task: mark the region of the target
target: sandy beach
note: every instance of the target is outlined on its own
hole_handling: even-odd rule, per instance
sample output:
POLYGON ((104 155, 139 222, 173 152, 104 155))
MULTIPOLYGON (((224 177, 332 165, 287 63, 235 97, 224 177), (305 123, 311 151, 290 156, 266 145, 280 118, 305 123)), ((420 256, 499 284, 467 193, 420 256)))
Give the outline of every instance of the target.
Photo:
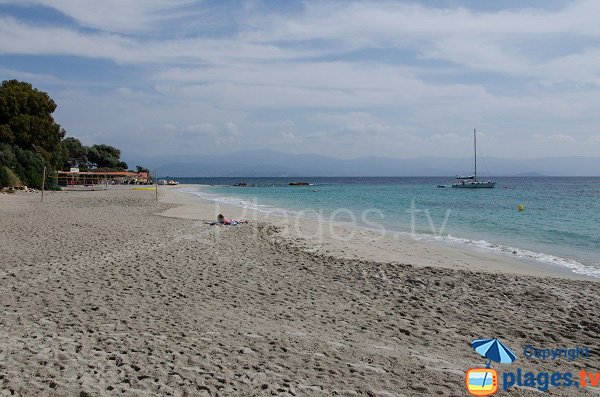
POLYGON ((279 235, 289 241, 295 242, 297 247, 310 252, 319 252, 340 258, 366 260, 389 263, 403 263, 418 266, 432 266, 466 270, 476 270, 486 272, 534 275, 542 277, 555 277, 586 280, 600 280, 575 273, 571 269, 558 265, 553 265, 512 255, 493 253, 466 246, 455 246, 441 242, 421 241, 412 237, 408 234, 396 233, 379 226, 372 229, 346 223, 332 222, 327 218, 318 220, 311 211, 297 213, 285 210, 260 211, 222 203, 218 201, 212 201, 188 192, 202 192, 209 186, 197 185, 181 185, 167 188, 163 201, 179 205, 162 213, 162 215, 201 221, 214 220, 221 211, 237 219, 247 219, 277 226, 279 235))
MULTIPOLYGON (((305 219, 301 221, 247 214, 243 209, 213 205, 172 189, 161 189, 158 204, 153 191, 134 191, 129 188, 94 192, 48 192, 42 204, 38 193, 17 193, 0 197, 0 396, 334 396, 465 396, 465 373, 469 368, 485 366, 485 361, 469 345, 474 338, 498 337, 519 356, 513 364, 493 364, 498 371, 600 371, 598 309, 599 284, 562 269, 547 269, 511 258, 402 239, 378 237, 374 232, 333 225, 324 235, 310 232, 324 225, 305 219), (591 357, 574 361, 524 358, 522 352, 527 345, 543 348, 591 347, 591 357), (217 212, 251 221, 234 227, 211 226, 217 212)), ((549 395, 591 395, 597 388, 556 387, 544 392, 549 395)), ((498 395, 540 395, 537 389, 523 386, 499 391, 498 395)))

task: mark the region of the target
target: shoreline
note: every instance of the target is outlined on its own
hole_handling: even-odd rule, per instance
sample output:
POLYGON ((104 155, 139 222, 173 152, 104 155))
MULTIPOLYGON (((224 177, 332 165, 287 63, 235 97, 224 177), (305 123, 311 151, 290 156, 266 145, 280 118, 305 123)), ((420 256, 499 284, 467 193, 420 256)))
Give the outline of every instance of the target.
MULTIPOLYGON (((213 206, 214 220, 219 212, 226 212, 235 218, 242 218, 251 215, 252 219, 269 223, 284 229, 285 237, 300 242, 304 249, 321 252, 347 259, 358 259, 389 263, 404 263, 420 266, 432 266, 486 272, 533 275, 543 277, 554 277, 599 282, 600 278, 575 272, 570 268, 559 264, 555 265, 532 258, 519 257, 503 252, 496 252, 453 242, 415 238, 406 232, 381 232, 361 225, 353 225, 340 222, 330 222, 307 216, 300 216, 291 211, 281 209, 284 214, 243 207, 217 201, 218 197, 214 199, 201 196, 189 191, 179 191, 179 189, 195 189, 199 191, 210 185, 192 184, 182 184, 162 191, 168 192, 167 201, 187 205, 202 203, 213 206), (181 194, 194 200, 182 199, 181 194), (417 251, 410 254, 406 251, 417 251)), ((165 215, 194 219, 194 215, 185 209, 174 209, 165 215)), ((204 208, 201 212, 207 215, 211 212, 210 208, 204 208)))

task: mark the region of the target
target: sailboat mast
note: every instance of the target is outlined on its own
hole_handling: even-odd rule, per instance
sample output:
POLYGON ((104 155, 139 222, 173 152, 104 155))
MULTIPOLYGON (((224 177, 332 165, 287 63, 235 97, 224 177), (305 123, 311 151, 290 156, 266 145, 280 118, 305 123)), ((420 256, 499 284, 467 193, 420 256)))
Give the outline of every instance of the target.
POLYGON ((478 180, 477 179, 477 146, 476 133, 476 129, 474 129, 474 149, 475 153, 474 160, 474 181, 478 180))

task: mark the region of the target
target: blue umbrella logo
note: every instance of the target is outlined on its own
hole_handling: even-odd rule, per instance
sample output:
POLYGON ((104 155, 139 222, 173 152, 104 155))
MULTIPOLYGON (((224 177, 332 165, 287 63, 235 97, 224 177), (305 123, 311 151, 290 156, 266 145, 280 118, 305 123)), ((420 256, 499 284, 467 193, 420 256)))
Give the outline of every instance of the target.
MULTIPOLYGON (((477 339, 472 341, 471 344, 475 351, 483 357, 487 359, 486 368, 490 368, 491 361, 508 364, 513 363, 516 359, 516 355, 505 345, 496 338, 492 338, 488 339, 477 339)), ((486 383, 488 372, 485 372, 481 386, 484 387, 486 383)))
POLYGON ((516 355, 505 345, 496 338, 492 338, 490 339, 477 339, 471 342, 471 345, 475 351, 488 360, 485 366, 489 367, 492 361, 500 363, 510 364, 516 360, 516 355))

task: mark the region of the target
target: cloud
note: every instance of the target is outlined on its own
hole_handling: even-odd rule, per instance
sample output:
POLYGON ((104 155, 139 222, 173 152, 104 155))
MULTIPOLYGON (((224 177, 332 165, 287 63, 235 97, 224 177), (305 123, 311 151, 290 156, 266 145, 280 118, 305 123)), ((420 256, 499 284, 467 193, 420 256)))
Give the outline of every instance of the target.
POLYGON ((7 68, 0 66, 0 75, 7 76, 11 76, 12 79, 27 81, 31 83, 58 84, 64 85, 66 81, 58 78, 50 74, 44 73, 34 73, 22 71, 11 68, 7 68))
POLYGON ((122 33, 147 32, 156 28, 158 24, 173 23, 182 18, 188 18, 194 9, 198 9, 199 3, 188 0, 114 0, 92 1, 66 0, 26 0, 12 1, 2 0, 0 3, 10 3, 22 6, 33 6, 37 5, 52 8, 73 19, 82 27, 92 28, 107 32, 122 33), (194 3, 196 7, 190 8, 194 3))
POLYGON ((129 60, 133 59, 130 51, 135 50, 135 41, 116 35, 103 33, 99 34, 81 34, 74 30, 58 27, 41 27, 27 24, 11 17, 0 17, 0 53, 9 54, 40 55, 73 55, 94 58, 108 58, 116 60, 129 60))
POLYGON ((225 128, 229 135, 234 136, 239 136, 242 134, 241 133, 238 127, 235 123, 231 122, 226 122, 225 124, 225 128))
POLYGON ((107 59, 120 63, 139 64, 143 63, 194 64, 210 63, 216 65, 223 62, 236 62, 240 60, 254 60, 293 59, 319 54, 317 51, 280 48, 274 45, 252 43, 234 39, 216 39, 196 38, 147 40, 134 37, 104 32, 82 32, 68 28, 51 26, 40 26, 26 23, 11 17, 0 17, 0 54, 45 55, 69 55, 82 57, 107 59))
POLYGON ((419 139, 407 132, 401 124, 392 124, 368 112, 349 112, 345 113, 322 113, 315 115, 313 119, 323 127, 302 137, 309 142, 319 141, 326 146, 333 146, 335 142, 342 142, 346 145, 359 142, 362 148, 380 155, 389 152, 398 154, 397 146, 403 146, 405 150, 407 144, 415 144, 419 139), (394 148, 386 146, 391 139, 394 143, 394 148))
POLYGON ((177 129, 178 128, 174 125, 170 123, 166 123, 162 125, 162 129, 166 130, 167 131, 173 131, 177 129))
POLYGON ((335 127, 329 134, 336 135, 375 136, 392 134, 400 132, 402 129, 400 126, 387 124, 382 120, 366 112, 348 112, 350 113, 322 114, 317 115, 316 119, 323 123, 331 125, 335 127))
POLYGON ((81 26, 99 29, 91 32, 50 25, 31 24, 9 17, 0 18, 0 51, 9 54, 59 54, 111 59, 117 62, 134 63, 160 62, 189 64, 236 65, 241 61, 313 59, 329 55, 339 55, 369 48, 378 49, 412 51, 420 58, 446 61, 472 70, 502 73, 539 78, 546 81, 581 81, 581 74, 573 71, 584 69, 584 76, 596 78, 600 71, 598 49, 574 44, 573 37, 600 38, 600 29, 593 16, 600 12, 600 3, 593 1, 579 1, 557 11, 525 10, 494 12, 478 12, 462 8, 434 8, 411 4, 391 2, 307 2, 301 12, 292 15, 274 12, 267 14, 254 13, 251 7, 238 16, 238 27, 226 37, 179 36, 173 33, 174 18, 194 18, 197 26, 214 19, 211 8, 201 3, 187 0, 109 0, 109 6, 104 2, 87 3, 74 0, 38 0, 25 3, 51 7, 75 19, 81 26), (561 40, 570 44, 556 54, 545 54, 538 49, 546 45, 556 49, 561 40), (158 26, 170 27, 164 34, 156 37, 141 34, 144 30, 158 26), (298 45, 312 42, 316 45, 298 45))
POLYGON ((294 133, 287 131, 285 131, 281 133, 281 135, 285 140, 292 141, 296 140, 296 137, 294 133))
POLYGON ((588 142, 595 143, 600 143, 600 134, 596 134, 594 135, 590 135, 588 138, 588 142))
POLYGON ((442 134, 435 134, 430 137, 431 142, 432 141, 448 141, 463 140, 466 138, 463 136, 459 136, 458 134, 454 133, 444 133, 442 134))
POLYGON ((202 134, 216 135, 218 133, 218 129, 213 123, 207 122, 202 122, 202 123, 190 125, 187 126, 182 129, 183 131, 202 134))
POLYGON ((47 57, 28 69, 2 68, 1 73, 38 82, 60 101, 57 116, 70 131, 91 138, 114 139, 139 151, 206 152, 213 145, 226 144, 234 148, 266 146, 283 149, 291 142, 310 151, 335 151, 344 156, 379 153, 426 155, 439 150, 459 155, 474 126, 483 129, 482 137, 499 154, 519 150, 524 154, 539 155, 568 148, 593 153, 594 143, 581 147, 574 145, 596 134, 600 64, 600 26, 596 21, 600 6, 597 1, 573 1, 561 8, 547 9, 522 7, 503 10, 470 9, 466 6, 434 7, 405 2, 383 1, 364 2, 310 1, 296 4, 292 10, 261 1, 244 2, 243 7, 185 0, 129 0, 88 3, 74 0, 31 0, 24 2, 0 0, 20 7, 49 7, 71 18, 72 22, 29 20, 23 13, 0 16, 0 54, 10 61, 11 55, 58 56, 65 69, 39 67, 47 61, 47 57), (110 60, 100 73, 79 70, 78 78, 71 77, 71 59, 110 60), (562 131, 537 136, 534 131, 562 131), (109 75, 122 76, 124 81, 114 82, 109 75), (509 142, 522 142, 517 149, 509 142))
POLYGON ((545 74, 549 78, 555 77, 568 81, 573 71, 561 69, 559 61, 556 66, 540 48, 546 45, 555 49, 562 40, 568 45, 560 51, 557 58, 585 53, 585 47, 577 46, 573 38, 579 36, 587 39, 600 37, 600 29, 595 17, 600 11, 600 3, 589 0, 572 2, 566 7, 556 11, 533 9, 493 12, 474 11, 463 8, 434 8, 398 2, 308 2, 304 13, 291 18, 282 16, 261 20, 263 28, 252 36, 258 41, 270 42, 275 41, 301 42, 309 40, 319 40, 332 47, 344 48, 349 51, 365 48, 397 49, 412 50, 425 59, 435 59, 454 63, 471 70, 486 71, 527 76, 545 74))
POLYGON ((565 143, 572 143, 576 141, 575 137, 565 134, 543 134, 537 133, 532 135, 532 139, 536 141, 546 142, 565 143))

